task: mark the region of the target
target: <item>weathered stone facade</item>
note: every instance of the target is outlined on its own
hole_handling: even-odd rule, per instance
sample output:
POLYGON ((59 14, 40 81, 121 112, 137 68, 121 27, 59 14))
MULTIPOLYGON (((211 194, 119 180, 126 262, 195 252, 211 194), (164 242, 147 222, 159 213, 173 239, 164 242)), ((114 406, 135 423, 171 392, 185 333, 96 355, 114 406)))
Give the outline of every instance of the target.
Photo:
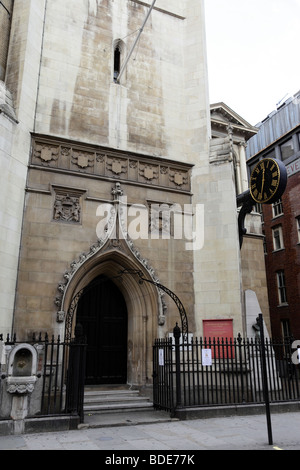
POLYGON ((0 34, 0 80, 4 81, 5 77, 6 67, 7 58, 9 43, 10 30, 12 17, 13 7, 13 0, 2 0, 0 7, 0 23, 1 27, 0 34))
MULTIPOLYGON (((3 204, 14 218, 16 224, 10 228, 4 222, 3 232, 7 250, 15 237, 14 263, 6 262, 11 270, 10 295, 3 288, 2 296, 5 300, 0 325, 4 333, 12 327, 25 341, 32 332, 43 331, 63 335, 76 324, 76 309, 72 311, 74 296, 101 274, 113 279, 125 300, 128 317, 128 381, 139 386, 151 381, 152 346, 154 338, 168 335, 180 319, 177 307, 171 298, 152 284, 158 280, 179 297, 186 309, 190 333, 202 336, 204 319, 231 320, 234 334, 245 332, 241 263, 237 222, 236 193, 246 187, 244 143, 256 131, 224 105, 210 111, 208 96, 203 2, 198 0, 172 1, 158 0, 120 80, 116 81, 116 46, 122 65, 128 55, 151 3, 137 0, 84 0, 80 2, 51 0, 15 0, 10 49, 7 65, 6 85, 13 97, 16 120, 9 123, 6 148, 9 161, 18 167, 15 174, 11 165, 5 174, 7 191, 3 195, 3 204), (194 220, 193 239, 184 232, 186 220, 194 220), (141 271, 148 282, 139 283, 134 271, 141 271), (167 206, 171 211, 151 217, 167 206), (222 114, 221 124, 217 117, 218 111, 222 114), (148 236, 140 236, 143 228, 148 236), (16 296, 12 295, 16 281, 16 296)), ((5 278, 5 266, 1 265, 1 276, 5 278)))

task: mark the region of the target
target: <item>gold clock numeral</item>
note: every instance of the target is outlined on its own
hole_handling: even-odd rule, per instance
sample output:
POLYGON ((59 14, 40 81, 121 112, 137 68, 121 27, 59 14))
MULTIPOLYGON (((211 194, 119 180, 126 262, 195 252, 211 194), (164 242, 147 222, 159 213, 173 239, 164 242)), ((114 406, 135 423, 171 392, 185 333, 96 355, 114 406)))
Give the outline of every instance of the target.
POLYGON ((276 180, 272 180, 271 185, 272 186, 276 187, 277 185, 277 181, 276 180))
POLYGON ((275 178, 278 176, 278 172, 276 170, 273 174, 272 172, 272 177, 275 178))
POLYGON ((258 193, 258 191, 256 188, 253 192, 254 197, 257 197, 258 193))

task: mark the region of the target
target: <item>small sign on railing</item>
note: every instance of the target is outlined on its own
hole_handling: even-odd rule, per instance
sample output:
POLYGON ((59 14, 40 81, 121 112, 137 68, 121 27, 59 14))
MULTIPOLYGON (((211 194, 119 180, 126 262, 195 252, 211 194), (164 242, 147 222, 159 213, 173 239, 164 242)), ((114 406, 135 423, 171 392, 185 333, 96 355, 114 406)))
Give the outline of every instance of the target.
POLYGON ((159 366, 164 366, 164 349, 159 349, 159 366))
POLYGON ((212 364, 212 350, 210 349, 202 349, 202 365, 205 366, 211 366, 212 364))

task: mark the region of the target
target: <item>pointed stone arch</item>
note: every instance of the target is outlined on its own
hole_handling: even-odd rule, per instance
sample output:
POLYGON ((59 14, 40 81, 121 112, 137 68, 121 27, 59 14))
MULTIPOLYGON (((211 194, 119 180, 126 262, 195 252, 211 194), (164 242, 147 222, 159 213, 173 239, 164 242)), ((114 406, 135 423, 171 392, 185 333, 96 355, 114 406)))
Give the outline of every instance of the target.
MULTIPOLYGON (((152 344, 157 335, 157 317, 159 310, 159 295, 156 287, 151 284, 146 283, 140 284, 135 274, 122 276, 121 271, 125 269, 134 270, 142 268, 135 260, 118 250, 114 250, 110 249, 91 258, 77 270, 68 286, 64 301, 63 307, 66 312, 66 337, 74 329, 76 322, 76 293, 81 293, 85 287, 89 285, 93 279, 101 275, 104 275, 115 283, 125 299, 128 315, 128 383, 136 385, 143 385, 149 382, 152 374, 152 344), (75 298, 75 305, 72 304, 75 298)), ((144 275, 149 277, 149 273, 144 269, 143 271, 144 275)))
POLYGON ((71 263, 69 271, 65 272, 64 279, 58 286, 59 295, 56 299, 56 305, 58 306, 57 321, 65 325, 65 339, 70 340, 76 323, 76 308, 78 299, 86 287, 97 277, 103 275, 112 280, 121 292, 125 300, 128 314, 128 382, 137 385, 145 384, 151 380, 152 370, 152 346, 155 338, 159 336, 159 327, 165 323, 166 306, 163 298, 164 294, 155 284, 159 281, 153 269, 135 246, 124 228, 122 217, 122 212, 124 208, 120 202, 120 198, 123 194, 120 183, 116 183, 112 191, 114 198, 111 208, 111 213, 104 236, 92 245, 87 253, 82 253, 79 258, 71 263), (135 273, 138 271, 142 272, 143 277, 152 282, 140 283, 135 273), (122 276, 122 271, 127 271, 126 276, 122 276))

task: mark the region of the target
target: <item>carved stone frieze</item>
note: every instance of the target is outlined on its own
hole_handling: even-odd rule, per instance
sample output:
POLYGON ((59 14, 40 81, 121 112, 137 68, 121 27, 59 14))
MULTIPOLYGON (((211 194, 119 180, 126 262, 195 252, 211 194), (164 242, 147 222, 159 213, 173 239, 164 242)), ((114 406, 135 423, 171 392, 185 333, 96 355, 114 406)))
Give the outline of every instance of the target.
POLYGON ((7 379, 7 392, 13 394, 17 394, 21 395, 31 393, 34 391, 35 384, 37 380, 37 376, 23 376, 25 377, 19 376, 9 376, 7 379))
POLYGON ((31 166, 47 168, 47 170, 62 170, 63 172, 72 174, 77 173, 104 179, 108 179, 117 178, 121 181, 126 181, 135 182, 141 185, 149 185, 156 186, 163 189, 169 189, 173 191, 186 192, 190 193, 191 189, 190 180, 192 165, 168 160, 161 158, 136 154, 131 152, 127 152, 87 145, 81 143, 35 135, 33 138, 31 160, 31 166))
POLYGON ((127 168, 128 164, 127 160, 115 158, 108 158, 107 161, 107 168, 108 172, 112 174, 113 177, 118 177, 123 174, 127 174, 127 168))
POLYGON ((148 164, 143 164, 141 165, 140 166, 140 176, 141 176, 148 182, 157 181, 159 172, 158 170, 158 166, 156 166, 148 164))
POLYGON ((177 187, 181 187, 187 185, 188 180, 188 176, 187 172, 172 170, 170 173, 170 181, 174 183, 177 187))
POLYGON ((94 165, 95 155, 93 154, 79 151, 75 151, 72 155, 72 162, 75 166, 76 164, 80 170, 88 169, 89 167, 93 167, 94 165))
POLYGON ((57 162, 59 155, 59 147, 45 144, 46 145, 36 145, 35 149, 34 150, 34 157, 40 160, 41 165, 50 165, 52 161, 53 162, 57 162))

